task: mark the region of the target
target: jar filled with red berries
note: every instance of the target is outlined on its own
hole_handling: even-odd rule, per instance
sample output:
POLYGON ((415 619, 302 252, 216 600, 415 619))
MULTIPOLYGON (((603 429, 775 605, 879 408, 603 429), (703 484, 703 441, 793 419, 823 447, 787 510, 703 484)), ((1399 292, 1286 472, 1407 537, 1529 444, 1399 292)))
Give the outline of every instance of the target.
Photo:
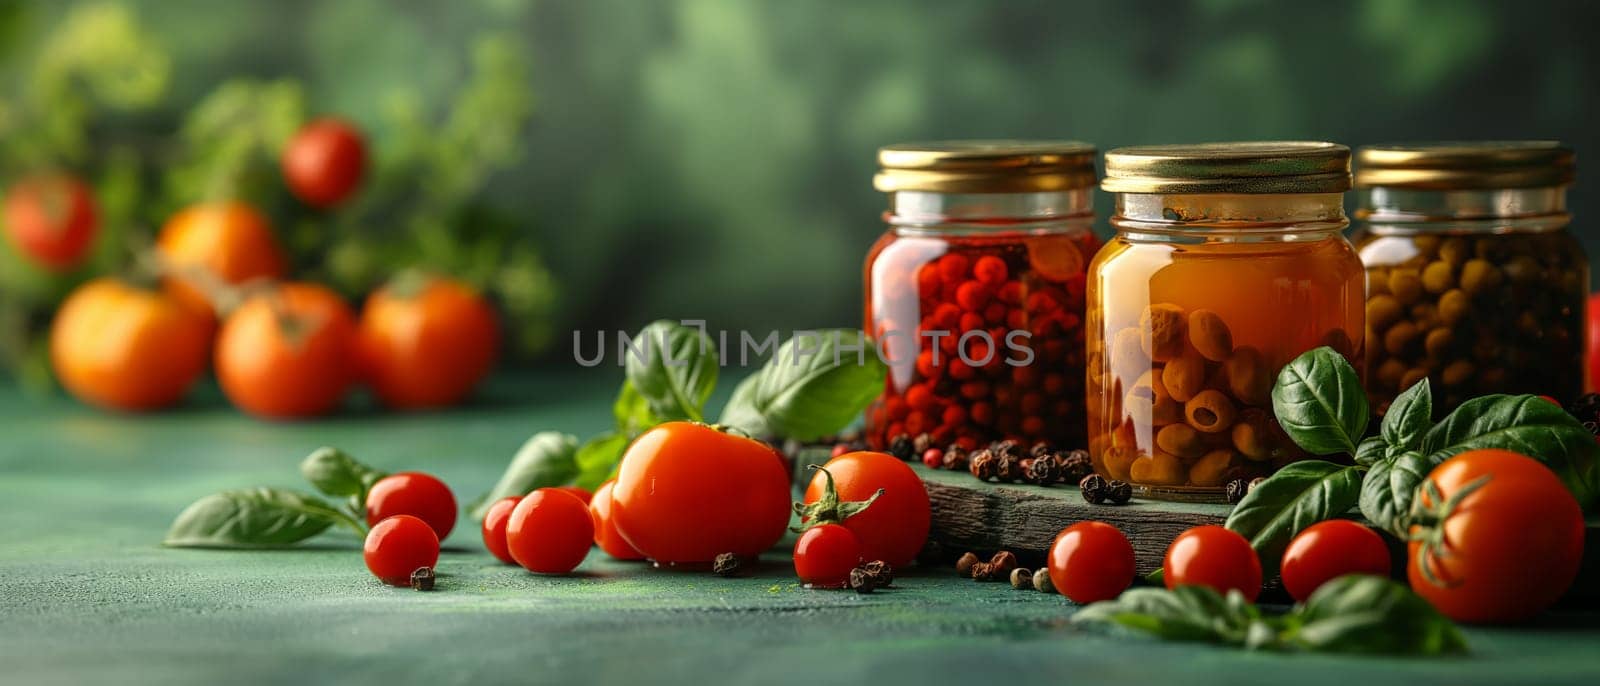
POLYGON ((941 447, 954 444, 970 449, 1002 438, 1072 448, 1084 445, 1084 318, 1086 265, 1100 244, 1092 232, 1095 147, 1072 141, 952 141, 888 146, 880 150, 876 188, 889 194, 888 229, 871 249, 865 264, 865 323, 889 369, 885 391, 867 413, 866 440, 880 450, 902 437, 941 447))

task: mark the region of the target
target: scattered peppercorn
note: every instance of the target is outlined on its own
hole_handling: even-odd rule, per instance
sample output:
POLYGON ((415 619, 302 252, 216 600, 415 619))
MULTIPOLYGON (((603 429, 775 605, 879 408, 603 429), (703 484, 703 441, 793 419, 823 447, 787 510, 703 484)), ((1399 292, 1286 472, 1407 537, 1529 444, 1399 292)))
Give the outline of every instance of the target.
POLYGON ((1062 462, 1053 455, 1048 453, 1032 459, 1027 468, 1027 479, 1033 483, 1040 485, 1050 485, 1058 482, 1061 472, 1062 462))
POLYGON ((1101 504, 1107 501, 1109 484, 1105 478, 1098 474, 1089 474, 1080 481, 1079 486, 1084 501, 1090 504, 1101 504))
POLYGON ((1108 483, 1107 500, 1108 502, 1115 505, 1122 505, 1130 502, 1132 495, 1132 485, 1127 482, 1117 480, 1113 480, 1108 483))
POLYGON ((1033 573, 1031 579, 1033 586, 1037 591, 1045 593, 1054 593, 1055 589, 1047 568, 1040 568, 1033 573))
POLYGON ((1046 442, 1041 441, 1035 443, 1029 452, 1030 456, 1036 458, 1054 453, 1051 445, 1046 442))
POLYGON ((999 458, 997 470, 997 477, 1002 482, 1015 482, 1024 480, 1026 476, 1026 470, 1023 465, 1024 459, 1014 452, 1009 453, 1002 453, 999 458))
POLYGON ((907 434, 899 434, 892 439, 889 448, 889 453, 895 457, 903 461, 908 461, 914 457, 914 447, 912 438, 907 434))
POLYGON ((969 461, 969 470, 972 475, 982 481, 988 481, 997 477, 999 473, 1000 461, 989 449, 983 449, 973 454, 969 461))
POLYGON ((1056 453, 1056 460, 1060 465, 1058 479, 1066 483, 1080 483, 1084 477, 1093 472, 1093 463, 1087 450, 1077 449, 1064 453, 1056 453))
POLYGON ((956 562, 955 567, 957 574, 961 576, 970 576, 972 568, 976 565, 981 563, 980 557, 971 552, 966 552, 956 562))
POLYGON ((1002 550, 995 553, 991 558, 988 563, 992 575, 998 578, 1009 574, 1009 572, 1017 567, 1017 557, 1011 552, 1002 550))
POLYGON ((1596 436, 1600 436, 1600 394, 1590 393, 1577 398, 1566 410, 1582 423, 1584 427, 1596 436))
POLYGON ((850 588, 854 590, 859 594, 865 594, 872 593, 878 586, 876 579, 862 567, 856 567, 850 571, 848 583, 850 588))
POLYGON ((976 581, 987 581, 993 578, 991 565, 984 562, 979 562, 971 566, 969 573, 970 578, 976 581))
POLYGON ((1017 590, 1021 590, 1032 587, 1032 572, 1028 568, 1014 568, 1010 573, 1009 581, 1012 587, 1017 590))
POLYGON ((434 570, 430 567, 421 567, 413 571, 410 578, 410 584, 413 589, 419 591, 429 591, 433 590, 436 576, 434 570))
POLYGON ((930 468, 935 469, 941 468, 944 462, 943 451, 937 448, 929 448, 922 452, 922 461, 924 465, 930 468))
POLYGON ((1225 494, 1227 502, 1231 504, 1240 502, 1246 494, 1248 489, 1248 481, 1242 478, 1236 478, 1227 482, 1225 489, 1225 494))
POLYGON ((1267 479, 1264 477, 1255 477, 1247 483, 1246 493, 1252 491, 1267 479))
POLYGON ((943 452, 943 467, 952 470, 959 471, 968 469, 969 452, 959 444, 952 444, 943 452))
POLYGON ((892 566, 882 560, 873 560, 862 564, 857 568, 864 571, 873 581, 877 588, 887 588, 893 585, 894 578, 892 566))
POLYGON ((924 453, 932 447, 933 441, 931 434, 925 432, 917 435, 913 441, 913 448, 914 454, 919 455, 924 453))
POLYGON ((990 447, 991 452, 1002 458, 1009 456, 1020 459, 1028 455, 1017 441, 1008 439, 993 443, 990 447))
POLYGON ((723 577, 732 577, 737 576, 742 572, 743 562, 739 556, 730 552, 719 554, 714 558, 713 571, 716 575, 723 577))

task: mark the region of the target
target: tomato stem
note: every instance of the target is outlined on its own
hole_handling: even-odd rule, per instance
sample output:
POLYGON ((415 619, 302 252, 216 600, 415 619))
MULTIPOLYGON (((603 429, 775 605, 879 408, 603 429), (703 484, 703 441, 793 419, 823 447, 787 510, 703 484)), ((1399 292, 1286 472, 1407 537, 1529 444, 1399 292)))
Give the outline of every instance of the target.
POLYGON ((806 468, 819 471, 825 476, 825 484, 823 492, 816 502, 808 504, 802 503, 794 503, 794 510, 802 519, 801 526, 791 528, 794 532, 799 533, 823 524, 841 524, 847 519, 867 509, 885 492, 881 487, 865 501, 841 501, 831 471, 819 465, 811 464, 806 468))
POLYGON ((1406 525, 1408 541, 1420 543, 1417 550, 1416 566, 1427 582, 1438 587, 1447 588, 1459 585, 1460 580, 1444 578, 1437 568, 1440 560, 1451 556, 1444 526, 1465 499, 1489 483, 1493 476, 1486 474, 1462 486, 1448 497, 1444 497, 1436 482, 1430 479, 1423 483, 1421 496, 1415 500, 1406 525))

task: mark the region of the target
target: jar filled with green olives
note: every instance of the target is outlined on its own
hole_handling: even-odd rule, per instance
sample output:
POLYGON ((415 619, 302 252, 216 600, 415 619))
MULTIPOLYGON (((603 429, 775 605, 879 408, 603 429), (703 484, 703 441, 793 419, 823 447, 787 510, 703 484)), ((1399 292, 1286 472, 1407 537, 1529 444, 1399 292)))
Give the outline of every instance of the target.
POLYGON ((1548 140, 1370 146, 1357 151, 1358 227, 1354 240, 1367 272, 1366 347, 1369 397, 1381 415, 1398 394, 1426 377, 1433 390, 1435 416, 1441 416, 1472 396, 1494 393, 1532 393, 1570 402, 1582 393, 1585 376, 1584 307, 1589 278, 1586 254, 1570 230, 1565 191, 1574 178, 1575 164, 1572 149, 1548 140))

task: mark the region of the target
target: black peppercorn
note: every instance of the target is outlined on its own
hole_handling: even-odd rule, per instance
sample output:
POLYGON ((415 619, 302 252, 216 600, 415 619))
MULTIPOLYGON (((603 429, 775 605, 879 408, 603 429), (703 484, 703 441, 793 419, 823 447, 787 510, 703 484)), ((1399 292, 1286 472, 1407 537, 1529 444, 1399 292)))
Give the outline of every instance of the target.
POLYGON ((925 432, 917 435, 913 441, 913 448, 914 454, 919 456, 925 453, 929 448, 933 447, 931 434, 925 432))
POLYGON ((969 573, 970 578, 976 581, 986 581, 992 579, 992 570, 990 564, 983 562, 979 562, 971 566, 969 573))
POLYGON ((1055 452, 1047 442, 1041 441, 1035 443, 1029 451, 1029 456, 1036 458, 1043 456, 1052 454, 1055 452))
POLYGON ((1014 553, 1002 550, 995 553, 991 558, 987 564, 990 578, 996 580, 1008 576, 1012 570, 1017 568, 1017 559, 1014 553))
POLYGON ((903 461, 908 461, 912 459, 914 455, 914 443, 912 438, 907 434, 901 434, 894 437, 891 441, 889 447, 889 453, 895 457, 903 461))
POLYGON ((873 560, 862 564, 857 569, 863 570, 872 581, 876 588, 892 587, 894 578, 892 566, 881 560, 873 560))
POLYGON ((430 567, 421 567, 413 571, 410 577, 410 584, 413 589, 419 591, 429 591, 433 590, 435 582, 435 571, 430 567))
POLYGON ((1056 483, 1059 479, 1061 468, 1061 462, 1053 455, 1047 454, 1034 457, 1028 465, 1027 474, 1028 481, 1040 485, 1050 485, 1056 483))
POLYGON ((878 586, 875 578, 862 567, 856 567, 850 571, 848 583, 850 588, 854 590, 859 594, 865 594, 872 593, 878 586))
POLYGON ((1580 397, 1569 405, 1566 409, 1571 414, 1587 429, 1594 435, 1600 436, 1600 394, 1590 393, 1580 397))
POLYGON ((1017 441, 1008 439, 993 443, 990 447, 991 452, 1002 458, 1007 456, 1011 456, 1020 459, 1027 456, 1027 453, 1017 441))
POLYGON ((968 469, 969 452, 958 444, 951 444, 945 451, 942 458, 944 468, 957 471, 968 469))
POLYGON ((986 449, 974 453, 969 460, 969 471, 975 477, 983 481, 988 481, 999 475, 1000 460, 990 451, 986 449))
POLYGON ((997 472, 998 479, 1002 482, 1015 482, 1024 480, 1026 476, 1026 470, 1023 464, 1025 460, 1017 454, 1011 453, 1002 453, 999 457, 997 472))
POLYGON ((1084 501, 1090 504, 1102 504, 1107 500, 1109 484, 1106 479, 1098 474, 1091 474, 1080 480, 1079 487, 1084 501))
POLYGON ((1058 479, 1065 483, 1080 483, 1084 477, 1093 472, 1093 462, 1086 450, 1079 449, 1068 452, 1056 452, 1056 460, 1060 465, 1058 479))
POLYGON ((1239 503, 1244 497, 1248 488, 1248 482, 1242 478, 1236 478, 1226 483, 1225 490, 1225 495, 1228 503, 1239 503))
POLYGON ((713 565, 713 571, 716 575, 724 577, 734 577, 741 573, 743 566, 743 562, 739 556, 730 552, 720 554, 715 557, 713 565))
POLYGON ((1108 502, 1115 505, 1122 505, 1128 503, 1132 497, 1132 485, 1123 481, 1113 480, 1108 483, 1107 500, 1108 502))

